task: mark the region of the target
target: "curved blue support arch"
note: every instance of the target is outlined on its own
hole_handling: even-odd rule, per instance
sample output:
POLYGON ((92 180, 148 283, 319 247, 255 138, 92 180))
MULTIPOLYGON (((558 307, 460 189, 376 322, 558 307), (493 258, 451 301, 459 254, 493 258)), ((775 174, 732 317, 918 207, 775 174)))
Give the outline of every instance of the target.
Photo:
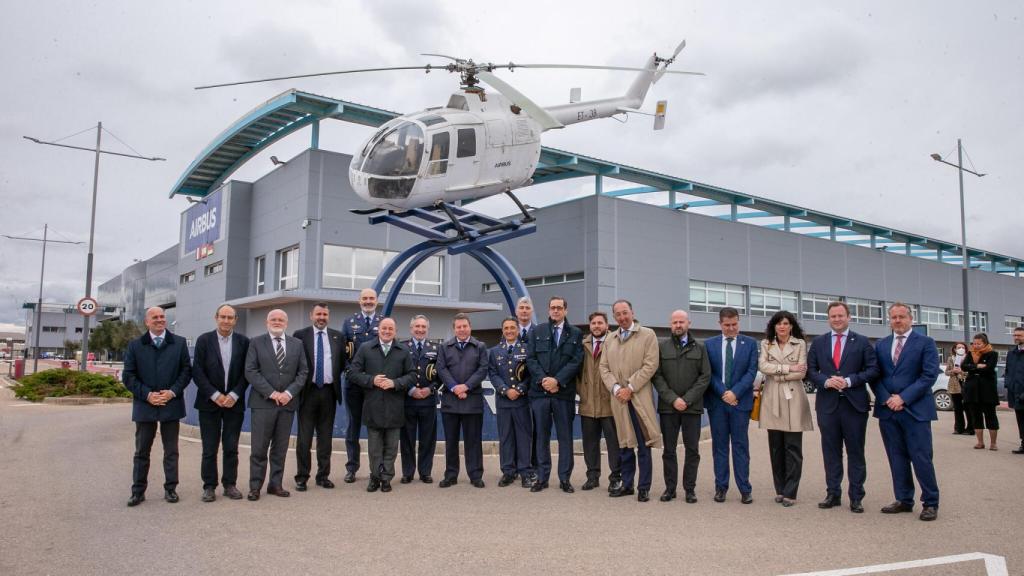
POLYGON ((388 280, 408 259, 423 251, 437 247, 435 243, 428 240, 415 245, 403 251, 391 260, 385 268, 381 271, 371 287, 379 295, 382 291, 388 280))
MULTIPOLYGON (((438 252, 444 250, 445 246, 434 246, 431 248, 426 248, 409 260, 397 276, 385 301, 382 312, 385 317, 389 317, 400 293, 402 287, 409 277, 421 263, 438 252)), ((382 286, 386 285, 387 277, 378 277, 377 282, 381 282, 382 286)))

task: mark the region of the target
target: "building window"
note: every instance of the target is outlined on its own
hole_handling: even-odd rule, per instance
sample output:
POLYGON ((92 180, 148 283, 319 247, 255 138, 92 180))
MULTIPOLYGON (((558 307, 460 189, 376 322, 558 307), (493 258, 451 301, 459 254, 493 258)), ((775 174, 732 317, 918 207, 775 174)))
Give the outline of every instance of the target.
POLYGON ((1004 316, 1005 334, 1012 334, 1015 328, 1024 327, 1024 316, 1004 316))
POLYGON ((42 333, 65 333, 65 327, 53 326, 43 326, 42 333))
POLYGON ((79 334, 83 333, 83 327, 76 327, 74 331, 76 333, 74 334, 79 334))
POLYGON ((223 261, 219 261, 214 263, 207 265, 204 270, 205 276, 210 276, 218 273, 222 271, 224 266, 223 261))
MULTIPOLYGON (((584 272, 578 272, 523 278, 524 285, 528 287, 542 286, 584 281, 584 272)), ((481 290, 485 293, 494 292, 498 292, 500 288, 497 282, 484 283, 481 290)))
POLYGON ((265 279, 266 267, 265 256, 261 256, 255 259, 255 268, 254 272, 255 280, 255 291, 256 295, 265 293, 265 279))
MULTIPOLYGON (((969 331, 973 333, 988 332, 988 314, 985 312, 971 311, 970 326, 969 331)), ((963 310, 951 310, 952 322, 952 330, 963 330, 963 310)))
POLYGON ((180 275, 180 284, 183 285, 190 283, 194 281, 196 277, 195 271, 190 271, 180 275))
MULTIPOLYGON (((399 252, 330 245, 324 245, 324 269, 322 283, 324 288, 361 289, 370 287, 384 268, 399 252)), ((401 293, 437 296, 442 295, 443 256, 432 256, 423 261, 413 272, 402 287, 401 293)), ((393 280, 389 280, 384 287, 384 291, 390 291, 393 286, 393 280)))
POLYGON ((803 318, 824 321, 828 321, 828 306, 831 302, 842 301, 842 297, 831 295, 827 295, 808 293, 801 294, 801 312, 803 318))
POLYGON ((846 302, 850 310, 851 318, 852 322, 867 324, 873 324, 880 325, 884 323, 883 302, 864 299, 852 298, 847 298, 846 302))
POLYGON ((746 313, 746 294, 743 286, 738 285, 691 280, 689 284, 690 298, 690 307, 692 311, 716 312, 727 306, 735 308, 742 314, 746 313))
POLYGON ((278 280, 278 289, 283 290, 294 289, 298 287, 299 249, 297 246, 282 250, 278 254, 279 271, 278 280))
POLYGON ((769 317, 782 310, 786 310, 794 312, 798 310, 798 298, 797 293, 793 291, 754 287, 750 287, 750 315, 769 317))
POLYGON ((949 309, 926 306, 920 306, 919 316, 917 322, 936 328, 945 329, 949 329, 949 309))

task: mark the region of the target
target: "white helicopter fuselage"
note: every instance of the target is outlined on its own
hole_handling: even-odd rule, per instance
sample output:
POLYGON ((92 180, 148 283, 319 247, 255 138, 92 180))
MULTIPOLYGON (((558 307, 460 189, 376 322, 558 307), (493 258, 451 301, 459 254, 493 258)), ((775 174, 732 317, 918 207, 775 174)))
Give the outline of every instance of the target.
POLYGON ((447 106, 398 117, 384 124, 353 158, 349 172, 350 183, 358 195, 377 208, 399 210, 432 205, 439 201, 450 202, 493 195, 528 185, 539 158, 541 126, 501 95, 474 88, 451 96, 447 106))

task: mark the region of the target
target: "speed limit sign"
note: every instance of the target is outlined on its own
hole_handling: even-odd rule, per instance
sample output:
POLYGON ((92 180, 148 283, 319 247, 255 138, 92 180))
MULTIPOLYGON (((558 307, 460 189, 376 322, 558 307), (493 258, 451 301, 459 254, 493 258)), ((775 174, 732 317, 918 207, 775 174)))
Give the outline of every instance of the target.
POLYGON ((88 297, 78 300, 77 307, 78 311, 84 316, 91 316, 97 313, 98 307, 98 303, 94 298, 88 297))

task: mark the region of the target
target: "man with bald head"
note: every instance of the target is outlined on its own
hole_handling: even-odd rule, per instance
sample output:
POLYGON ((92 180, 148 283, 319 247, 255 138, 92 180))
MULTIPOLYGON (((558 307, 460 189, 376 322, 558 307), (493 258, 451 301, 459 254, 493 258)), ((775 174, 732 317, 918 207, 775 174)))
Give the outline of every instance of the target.
POLYGON ((132 493, 127 505, 132 508, 144 501, 150 463, 150 452, 159 426, 164 453, 163 462, 165 478, 165 500, 171 504, 180 501, 175 489, 178 483, 178 440, 180 420, 185 416, 184 391, 191 379, 190 360, 186 340, 167 331, 165 311, 158 306, 147 309, 145 319, 146 333, 129 343, 125 357, 123 379, 125 386, 133 395, 132 419, 136 424, 132 493))
POLYGON ((671 336, 659 342, 659 366, 652 381, 658 393, 658 409, 664 445, 663 456, 663 469, 666 488, 660 500, 667 503, 675 498, 678 478, 677 443, 681 431, 685 452, 685 456, 682 482, 687 503, 696 503, 695 486, 700 458, 699 445, 701 426, 701 416, 704 410, 703 397, 710 383, 711 371, 709 358, 704 345, 688 334, 690 322, 687 312, 678 309, 670 315, 671 336))
POLYGON ((305 352, 301 340, 286 335, 288 316, 283 310, 275 309, 268 313, 266 323, 268 333, 251 338, 245 362, 245 376, 252 388, 249 400, 251 420, 250 490, 248 496, 249 501, 258 501, 265 480, 269 449, 270 475, 267 493, 286 498, 291 494, 283 488, 283 473, 294 415, 299 403, 299 395, 305 384, 308 370, 305 352))
MULTIPOLYGON (((377 340, 380 322, 383 318, 377 311, 378 300, 376 291, 370 288, 366 288, 360 291, 359 302, 360 310, 343 321, 342 332, 347 344, 348 358, 354 358, 360 347, 377 340)), ((353 385, 346 379, 344 388, 345 404, 348 420, 345 435, 345 442, 347 455, 345 483, 355 483, 357 469, 360 465, 360 435, 363 422, 362 409, 364 402, 364 391, 361 387, 353 385)))

